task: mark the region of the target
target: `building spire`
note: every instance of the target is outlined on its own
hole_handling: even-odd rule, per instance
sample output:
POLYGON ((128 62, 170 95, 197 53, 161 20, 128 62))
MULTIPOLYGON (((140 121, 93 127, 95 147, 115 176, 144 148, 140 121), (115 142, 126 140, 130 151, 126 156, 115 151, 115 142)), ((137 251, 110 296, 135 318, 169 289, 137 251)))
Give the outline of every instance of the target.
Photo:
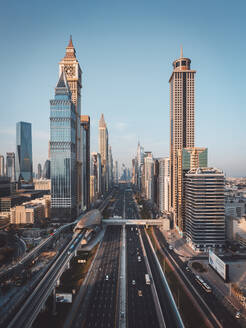
POLYGON ((70 37, 68 45, 66 48, 66 51, 65 58, 70 58, 68 59, 75 58, 76 58, 76 51, 73 44, 72 39, 72 35, 70 35, 70 37))
POLYGON ((105 128, 103 127, 106 127, 106 124, 104 119, 104 115, 103 112, 99 121, 99 128, 101 127, 105 128))
POLYGON ((72 35, 70 35, 70 39, 69 42, 68 47, 73 47, 74 48, 72 40, 72 35))
POLYGON ((183 58, 183 46, 181 44, 180 54, 180 58, 183 58))

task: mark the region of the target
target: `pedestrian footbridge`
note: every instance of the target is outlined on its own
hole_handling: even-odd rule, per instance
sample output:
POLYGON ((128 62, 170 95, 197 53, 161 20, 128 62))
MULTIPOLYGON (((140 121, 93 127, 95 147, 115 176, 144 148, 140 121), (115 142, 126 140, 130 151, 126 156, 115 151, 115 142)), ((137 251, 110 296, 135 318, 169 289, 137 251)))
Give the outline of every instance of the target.
POLYGON ((105 225, 136 225, 153 226, 162 226, 163 224, 163 219, 120 219, 111 218, 107 219, 102 219, 102 223, 105 225))

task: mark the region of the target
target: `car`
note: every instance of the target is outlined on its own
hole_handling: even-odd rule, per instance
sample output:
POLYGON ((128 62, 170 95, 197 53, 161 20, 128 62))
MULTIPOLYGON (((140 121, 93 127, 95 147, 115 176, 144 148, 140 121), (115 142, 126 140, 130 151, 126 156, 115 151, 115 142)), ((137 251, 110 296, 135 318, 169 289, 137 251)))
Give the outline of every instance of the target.
POLYGON ((171 245, 169 245, 169 249, 172 250, 173 250, 173 246, 171 245))
POLYGON ((109 276, 107 274, 105 277, 106 282, 107 281, 109 280, 109 276))
POLYGON ((190 272, 190 269, 187 265, 185 269, 187 272, 190 272))
POLYGON ((241 315, 240 311, 237 311, 235 317, 236 318, 238 319, 241 318, 241 315))
POLYGON ((138 290, 138 296, 142 297, 143 295, 142 294, 142 290, 138 290))
POLYGON ((134 280, 132 280, 132 285, 135 285, 136 283, 136 281, 134 280))

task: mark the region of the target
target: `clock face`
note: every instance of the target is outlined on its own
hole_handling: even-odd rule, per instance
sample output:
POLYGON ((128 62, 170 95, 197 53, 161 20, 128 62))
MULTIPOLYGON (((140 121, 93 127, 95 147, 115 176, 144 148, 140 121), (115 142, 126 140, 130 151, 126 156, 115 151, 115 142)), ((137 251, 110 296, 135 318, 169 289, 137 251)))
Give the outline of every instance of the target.
POLYGON ((65 72, 68 77, 73 77, 75 74, 75 70, 73 66, 71 65, 66 65, 68 66, 64 66, 64 70, 65 72))

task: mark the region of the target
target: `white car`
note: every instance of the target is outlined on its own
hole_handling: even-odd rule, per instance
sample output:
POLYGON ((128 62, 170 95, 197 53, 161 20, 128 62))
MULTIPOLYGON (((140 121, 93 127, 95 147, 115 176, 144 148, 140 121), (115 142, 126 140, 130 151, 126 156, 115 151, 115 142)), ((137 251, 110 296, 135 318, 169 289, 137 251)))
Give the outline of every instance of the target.
POLYGON ((136 281, 134 280, 132 280, 132 285, 136 285, 136 281))
POLYGON ((109 280, 109 276, 107 274, 105 277, 106 282, 107 281, 109 280))
POLYGON ((172 250, 173 250, 173 246, 171 245, 169 245, 169 249, 172 250))
POLYGON ((235 318, 239 319, 241 316, 241 315, 240 311, 237 311, 235 317, 235 318))

